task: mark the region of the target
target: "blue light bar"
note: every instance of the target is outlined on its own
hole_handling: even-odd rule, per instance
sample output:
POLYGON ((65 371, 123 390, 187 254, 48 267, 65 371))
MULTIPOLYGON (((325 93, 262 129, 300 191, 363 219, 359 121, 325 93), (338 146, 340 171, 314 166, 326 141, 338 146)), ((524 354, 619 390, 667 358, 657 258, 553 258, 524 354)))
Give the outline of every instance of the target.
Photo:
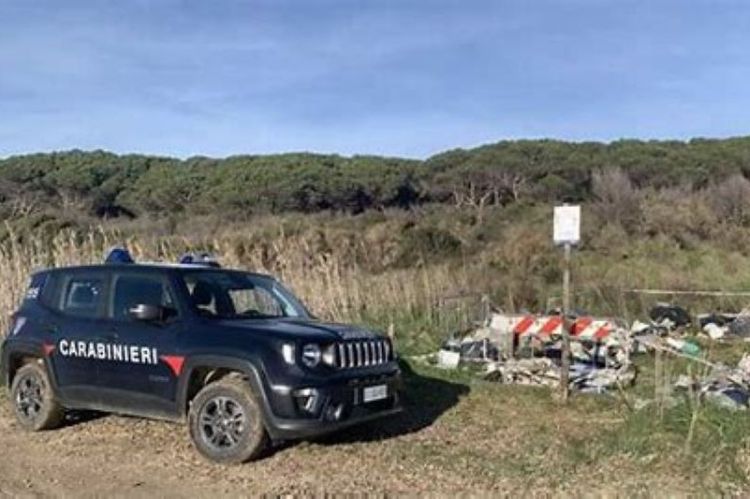
POLYGON ((220 265, 215 257, 209 253, 205 252, 198 253, 185 253, 179 260, 179 264, 196 265, 200 265, 212 267, 220 267, 220 265))
POLYGON ((122 247, 113 247, 109 252, 106 257, 105 262, 107 264, 131 264, 135 262, 128 250, 122 247))

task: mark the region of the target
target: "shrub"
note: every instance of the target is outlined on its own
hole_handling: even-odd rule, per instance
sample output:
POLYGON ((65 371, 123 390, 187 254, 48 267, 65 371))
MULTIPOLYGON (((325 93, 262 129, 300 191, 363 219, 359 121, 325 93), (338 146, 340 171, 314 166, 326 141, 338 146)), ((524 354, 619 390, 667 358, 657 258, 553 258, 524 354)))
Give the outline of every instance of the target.
POLYGON ((628 233, 636 230, 641 218, 641 192, 635 189, 629 177, 619 167, 595 171, 592 177, 592 189, 595 201, 595 212, 602 221, 619 223, 628 233))
POLYGON ((711 205, 720 221, 732 223, 743 226, 750 224, 750 181, 741 174, 736 174, 712 186, 705 192, 711 205))

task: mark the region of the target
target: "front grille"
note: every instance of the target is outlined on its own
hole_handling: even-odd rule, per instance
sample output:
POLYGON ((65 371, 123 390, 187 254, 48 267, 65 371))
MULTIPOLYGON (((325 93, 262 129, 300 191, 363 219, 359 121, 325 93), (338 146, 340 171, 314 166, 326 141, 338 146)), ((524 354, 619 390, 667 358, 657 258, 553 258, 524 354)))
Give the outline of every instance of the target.
POLYGON ((343 369, 374 366, 386 363, 393 360, 393 351, 389 340, 385 339, 371 339, 366 340, 358 340, 341 342, 335 345, 335 355, 334 364, 337 369, 343 369))

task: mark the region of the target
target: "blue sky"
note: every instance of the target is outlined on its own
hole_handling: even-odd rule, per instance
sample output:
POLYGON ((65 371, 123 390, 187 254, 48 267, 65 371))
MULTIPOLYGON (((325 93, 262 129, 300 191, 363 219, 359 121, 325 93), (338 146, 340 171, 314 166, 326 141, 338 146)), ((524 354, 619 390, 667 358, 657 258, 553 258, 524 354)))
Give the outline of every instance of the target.
POLYGON ((207 0, 185 1, 161 0, 0 0, 0 155, 75 148, 152 153, 179 156, 308 151, 425 157, 448 148, 467 147, 503 139, 545 137, 576 140, 611 140, 625 137, 662 138, 719 137, 750 134, 750 2, 743 0, 492 0, 277 0, 259 1, 207 0))

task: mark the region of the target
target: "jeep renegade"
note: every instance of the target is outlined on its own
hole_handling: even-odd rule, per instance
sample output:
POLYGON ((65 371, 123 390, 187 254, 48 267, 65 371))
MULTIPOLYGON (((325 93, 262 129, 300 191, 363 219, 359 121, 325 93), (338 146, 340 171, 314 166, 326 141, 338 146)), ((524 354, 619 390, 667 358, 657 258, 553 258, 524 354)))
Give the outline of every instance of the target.
POLYGON ((15 314, 0 354, 1 377, 10 390, 10 400, 21 428, 33 431, 53 428, 62 422, 67 409, 94 410, 187 422, 191 439, 199 452, 211 460, 230 463, 246 462, 258 456, 270 442, 311 437, 398 412, 401 375, 390 340, 360 328, 321 322, 313 318, 302 303, 272 276, 222 268, 204 255, 188 256, 179 264, 135 264, 124 249, 113 250, 105 264, 49 269, 34 274, 19 310, 15 314))

